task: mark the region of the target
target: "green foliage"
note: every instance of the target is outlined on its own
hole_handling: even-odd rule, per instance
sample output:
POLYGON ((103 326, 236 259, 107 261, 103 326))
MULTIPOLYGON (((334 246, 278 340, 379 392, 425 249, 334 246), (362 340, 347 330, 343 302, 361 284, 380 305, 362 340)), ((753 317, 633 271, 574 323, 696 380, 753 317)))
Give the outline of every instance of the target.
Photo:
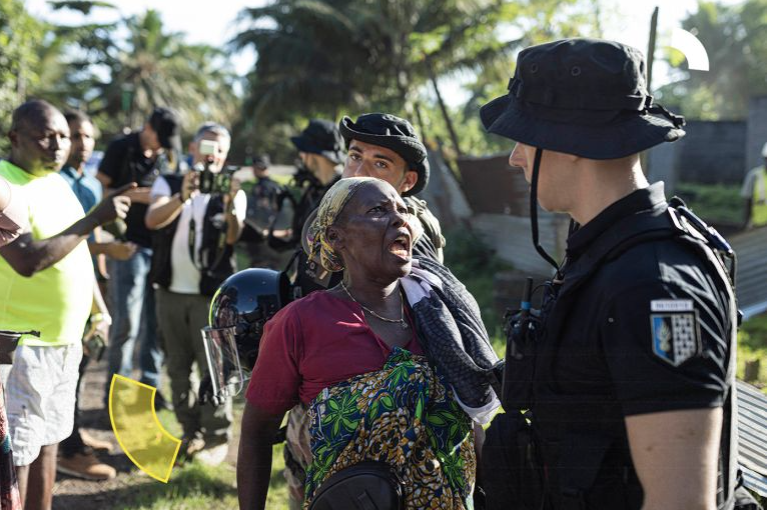
POLYGON ((29 89, 35 87, 39 81, 39 48, 43 41, 47 29, 46 25, 28 14, 20 0, 0 0, 0 148, 4 153, 9 147, 5 136, 10 126, 12 111, 23 102, 29 89))
MULTIPOLYGON (((124 127, 135 128, 141 126, 154 106, 169 106, 179 112, 183 125, 192 131, 205 120, 213 120, 229 126, 238 116, 237 99, 233 91, 234 75, 227 66, 224 51, 210 46, 186 44, 182 34, 167 32, 158 12, 151 9, 142 14, 108 24, 92 23, 85 19, 82 25, 54 27, 42 48, 40 71, 43 75, 33 93, 61 107, 80 108, 90 113, 100 131, 110 135, 121 132, 124 127), (117 38, 115 33, 127 35, 117 38)), ((86 16, 96 7, 112 7, 106 2, 58 1, 54 8, 79 11, 86 16)))
POLYGON ((709 223, 739 225, 743 223, 745 211, 744 199, 740 197, 740 185, 713 185, 681 182, 677 186, 675 194, 681 197, 693 211, 709 223))
POLYGON ((737 373, 737 377, 756 386, 761 387, 766 393, 767 381, 767 316, 766 313, 753 317, 743 323, 738 333, 737 373), (758 377, 754 379, 746 379, 745 368, 747 363, 759 363, 758 377))
POLYGON ((92 9, 101 7, 104 8, 116 9, 115 5, 109 2, 101 1, 62 0, 49 0, 49 4, 53 10, 60 10, 65 9, 78 11, 85 15, 89 15, 92 9))
POLYGON ((253 47, 259 55, 254 72, 250 75, 245 108, 256 125, 281 121, 299 124, 297 117, 325 116, 336 120, 341 113, 356 114, 364 111, 385 110, 403 115, 413 113, 417 91, 433 73, 438 76, 464 69, 475 70, 509 52, 514 45, 501 39, 495 29, 503 20, 518 11, 510 5, 490 0, 378 0, 370 2, 356 2, 352 0, 280 0, 264 7, 244 10, 242 17, 251 20, 251 27, 238 34, 232 43, 237 47, 253 47))
POLYGON ((494 277, 496 273, 510 269, 509 265, 496 256, 493 249, 489 248, 480 238, 469 229, 458 227, 444 233, 447 243, 444 253, 444 263, 452 272, 467 288, 477 301, 487 330, 492 337, 500 337, 502 321, 494 305, 494 277))
MULTIPOLYGON (((750 97, 766 95, 767 79, 766 51, 767 45, 767 0, 748 0, 741 4, 727 5, 711 1, 700 1, 697 12, 692 14, 682 22, 682 28, 691 32, 700 40, 708 53, 710 64, 710 71, 689 71, 677 72, 682 78, 658 89, 655 93, 660 102, 692 119, 714 120, 741 119, 746 117, 750 97)), ((676 50, 667 50, 670 62, 674 65, 684 64, 684 56, 676 50)))

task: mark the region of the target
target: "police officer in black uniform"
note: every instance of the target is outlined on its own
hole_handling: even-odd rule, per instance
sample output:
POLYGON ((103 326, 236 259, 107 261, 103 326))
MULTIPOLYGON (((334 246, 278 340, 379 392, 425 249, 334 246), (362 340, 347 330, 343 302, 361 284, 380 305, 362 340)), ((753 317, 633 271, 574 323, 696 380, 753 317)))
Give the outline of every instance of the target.
POLYGON ((291 194, 287 191, 279 199, 281 209, 285 200, 291 200, 293 208, 290 239, 284 239, 276 236, 273 222, 268 237, 268 244, 274 249, 283 251, 288 249, 295 250, 295 255, 291 260, 288 271, 293 274, 293 286, 296 292, 294 297, 300 297, 316 290, 326 288, 329 282, 318 274, 323 270, 318 264, 307 259, 306 255, 301 248, 301 240, 302 230, 310 214, 316 210, 324 194, 341 176, 341 165, 345 162, 343 140, 335 123, 322 119, 312 119, 300 134, 290 139, 299 152, 299 162, 293 183, 300 189, 301 194, 298 200, 294 200, 291 194))
POLYGON ((667 202, 662 181, 649 185, 640 165, 639 153, 663 142, 673 142, 684 136, 683 119, 656 105, 646 89, 644 57, 638 50, 615 42, 586 39, 568 39, 526 48, 520 54, 508 94, 481 107, 481 118, 487 130, 518 142, 510 157, 511 166, 521 167, 532 188, 534 241, 539 252, 553 262, 538 244, 535 200, 544 210, 569 213, 574 223, 564 259, 553 280, 545 283, 540 314, 530 310, 530 296, 525 296, 508 345, 505 373, 504 414, 497 417, 488 432, 483 461, 488 508, 611 509, 701 509, 732 508, 736 472, 732 406, 737 315, 729 268, 721 256, 733 255, 727 243, 676 200, 667 202))

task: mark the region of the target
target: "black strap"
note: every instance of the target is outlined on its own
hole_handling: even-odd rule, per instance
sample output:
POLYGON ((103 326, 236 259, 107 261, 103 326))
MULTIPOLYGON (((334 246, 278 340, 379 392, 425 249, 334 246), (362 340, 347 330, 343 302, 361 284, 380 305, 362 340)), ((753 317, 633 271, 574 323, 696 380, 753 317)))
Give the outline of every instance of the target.
POLYGON ((532 240, 535 248, 542 258, 555 268, 556 272, 556 279, 560 279, 560 267, 555 261, 544 249, 539 242, 538 214, 537 209, 538 199, 538 179, 543 150, 537 147, 535 154, 535 158, 532 175, 530 198, 530 216, 532 231, 532 240))
MULTIPOLYGON (((539 84, 531 84, 527 86, 522 80, 515 78, 510 80, 508 87, 510 94, 519 100, 540 105, 568 109, 613 110, 621 110, 642 111, 651 106, 653 100, 652 96, 640 92, 635 95, 618 96, 614 95, 602 95, 600 102, 596 101, 595 89, 589 88, 571 88, 566 95, 561 90, 549 87, 544 87, 539 84)), ((580 68, 574 66, 575 70, 580 68)))
MULTIPOLYGON (((198 270, 202 270, 217 267, 222 261, 227 254, 227 250, 225 250, 226 238, 228 227, 226 221, 227 211, 223 211, 225 216, 224 228, 218 231, 215 247, 215 257, 213 261, 209 260, 201 261, 201 266, 198 265, 195 256, 196 234, 196 224, 193 209, 191 212, 189 225, 188 246, 188 252, 193 264, 198 270)), ((204 215, 204 225, 209 222, 212 215, 211 210, 214 206, 213 200, 218 200, 218 198, 212 195, 206 207, 204 215)))

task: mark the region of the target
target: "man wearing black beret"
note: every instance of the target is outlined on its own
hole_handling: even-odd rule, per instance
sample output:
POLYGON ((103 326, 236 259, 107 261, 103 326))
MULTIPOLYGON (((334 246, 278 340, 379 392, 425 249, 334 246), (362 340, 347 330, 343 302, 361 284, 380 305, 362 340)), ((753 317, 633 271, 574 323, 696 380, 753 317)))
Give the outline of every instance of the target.
POLYGON ((401 194, 411 213, 418 217, 426 232, 414 245, 414 254, 429 257, 442 262, 445 240, 441 234, 440 226, 437 220, 428 209, 425 201, 419 199, 414 196, 423 191, 429 180, 430 170, 426 148, 417 135, 413 127, 407 120, 389 114, 372 113, 361 115, 354 123, 350 117, 344 117, 339 124, 340 132, 346 143, 348 151, 343 177, 375 177, 387 181, 401 194))
POLYGON ((575 224, 567 241, 565 258, 551 281, 545 283, 540 315, 529 313, 529 295, 521 301, 523 332, 509 336, 505 371, 504 414, 498 416, 488 431, 482 462, 489 508, 518 508, 527 499, 541 509, 700 509, 733 508, 736 450, 733 412, 736 306, 727 258, 734 254, 717 232, 700 222, 679 200, 666 201, 663 182, 649 184, 641 167, 639 153, 661 143, 675 141, 684 136, 684 119, 655 104, 646 87, 644 58, 638 50, 616 42, 588 39, 566 39, 523 49, 507 94, 483 106, 479 115, 488 131, 518 142, 510 157, 511 166, 520 167, 531 186, 533 241, 542 256, 557 265, 538 244, 535 201, 545 210, 568 213, 575 224), (524 471, 507 462, 531 431, 538 457, 531 484, 512 479, 524 471), (528 420, 520 418, 525 408, 528 420))

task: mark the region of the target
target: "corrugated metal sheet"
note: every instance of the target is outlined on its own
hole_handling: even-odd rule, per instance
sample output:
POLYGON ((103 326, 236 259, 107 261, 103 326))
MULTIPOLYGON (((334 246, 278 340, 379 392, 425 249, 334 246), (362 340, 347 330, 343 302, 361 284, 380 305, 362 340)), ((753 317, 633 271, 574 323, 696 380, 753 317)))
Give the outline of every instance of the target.
POLYGON ((767 310, 767 227, 762 227, 741 232, 732 236, 728 239, 737 256, 737 265, 736 286, 739 305, 745 315, 745 319, 767 310))
POLYGON ((430 178, 428 184, 418 197, 427 201, 430 211, 439 219, 442 229, 447 229, 472 216, 473 212, 470 207, 466 197, 456 178, 439 152, 428 150, 428 156, 430 168, 430 178))
MULTIPOLYGON (((549 264, 543 260, 533 247, 530 223, 529 218, 496 214, 477 214, 473 220, 473 230, 481 236, 488 245, 494 249, 499 257, 513 265, 515 269, 535 275, 549 276, 553 271, 549 264)), ((542 213, 539 219, 540 243, 547 252, 557 261, 561 260, 565 252, 565 242, 568 232, 569 220, 567 216, 542 213)))
POLYGON ((476 214, 501 214, 519 216, 528 216, 528 191, 529 187, 525 180, 522 170, 513 168, 508 165, 508 154, 495 156, 478 158, 468 157, 458 158, 457 163, 462 179, 462 186, 471 207, 476 214))
POLYGON ((738 432, 738 461, 743 471, 744 482, 747 487, 765 497, 767 496, 767 399, 765 395, 748 384, 737 380, 738 432))

